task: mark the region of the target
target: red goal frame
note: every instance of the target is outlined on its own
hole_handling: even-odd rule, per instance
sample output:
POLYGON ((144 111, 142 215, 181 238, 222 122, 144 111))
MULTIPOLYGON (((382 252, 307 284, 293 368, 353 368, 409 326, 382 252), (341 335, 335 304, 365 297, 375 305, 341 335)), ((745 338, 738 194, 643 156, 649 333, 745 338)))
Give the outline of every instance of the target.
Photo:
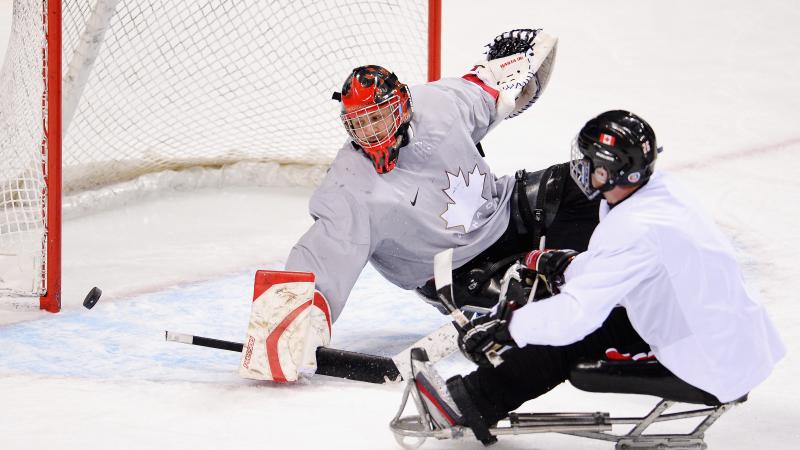
POLYGON ((62 46, 61 17, 62 6, 60 1, 48 1, 46 9, 43 13, 43 25, 48 47, 43 54, 43 74, 45 86, 45 93, 42 100, 44 128, 46 130, 42 145, 44 156, 43 172, 47 201, 43 207, 45 216, 45 238, 46 254, 43 273, 46 292, 40 298, 40 309, 52 312, 59 312, 61 308, 61 184, 61 143, 62 139, 61 118, 61 50, 62 46))

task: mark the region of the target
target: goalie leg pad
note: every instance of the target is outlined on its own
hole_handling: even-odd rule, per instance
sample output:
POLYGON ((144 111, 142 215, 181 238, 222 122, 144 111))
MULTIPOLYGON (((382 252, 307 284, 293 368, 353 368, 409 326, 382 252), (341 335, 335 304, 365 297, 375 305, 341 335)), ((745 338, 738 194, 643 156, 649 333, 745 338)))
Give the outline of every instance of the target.
POLYGON ((304 272, 258 271, 256 275, 254 295, 250 320, 239 370, 240 377, 281 382, 296 381, 299 373, 313 372, 316 368, 316 347, 327 345, 330 341, 331 317, 327 302, 322 294, 314 290, 314 274, 304 272))

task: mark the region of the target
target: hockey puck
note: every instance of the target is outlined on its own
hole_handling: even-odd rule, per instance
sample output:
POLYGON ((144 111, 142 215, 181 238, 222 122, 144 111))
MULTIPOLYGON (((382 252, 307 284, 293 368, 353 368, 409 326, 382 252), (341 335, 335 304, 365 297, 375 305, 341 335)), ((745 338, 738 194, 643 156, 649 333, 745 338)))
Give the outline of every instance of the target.
POLYGON ((97 287, 93 287, 86 296, 83 302, 83 306, 88 309, 93 308, 100 298, 102 294, 102 290, 97 287))

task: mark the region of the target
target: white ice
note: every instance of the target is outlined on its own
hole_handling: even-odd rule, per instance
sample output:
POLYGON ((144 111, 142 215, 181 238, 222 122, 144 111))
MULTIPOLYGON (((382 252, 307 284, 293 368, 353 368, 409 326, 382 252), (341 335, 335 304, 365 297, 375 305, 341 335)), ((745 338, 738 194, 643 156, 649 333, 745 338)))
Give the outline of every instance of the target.
MULTIPOLYGON (((0 449, 205 448, 397 448, 387 426, 400 400, 400 385, 375 386, 318 376, 296 385, 274 385, 243 380, 236 375, 238 354, 164 342, 164 329, 235 340, 244 336, 255 269, 281 267, 289 248, 309 224, 305 203, 311 190, 257 188, 179 192, 71 220, 64 224, 64 310, 61 314, 3 312, 0 321, 0 449), (100 303, 90 312, 81 307, 82 296, 95 284, 105 291, 100 303)), ((798 397, 800 308, 795 297, 800 287, 796 261, 800 251, 798 195, 800 80, 800 10, 795 0, 737 1, 708 0, 518 1, 488 2, 444 1, 443 74, 459 77, 480 55, 486 42, 502 31, 519 27, 543 27, 560 38, 557 64, 547 93, 531 111, 500 126, 484 142, 488 160, 497 174, 510 174, 521 167, 536 169, 568 158, 569 142, 586 118, 610 108, 627 108, 651 121, 665 150, 657 167, 674 173, 693 189, 735 244, 748 281, 757 288, 789 348, 789 355, 743 405, 724 415, 706 435, 710 449, 792 448, 800 437, 798 397)), ((334 331, 334 346, 391 355, 446 320, 410 293, 392 287, 368 267, 334 331)), ((607 411, 624 415, 642 412, 654 403, 654 398, 583 393, 566 384, 522 407, 527 411, 607 411)), ((504 437, 496 448, 574 449, 611 449, 611 444, 560 435, 504 437)), ((425 449, 481 448, 476 442, 427 442, 425 449)), ((469 364, 455 358, 442 365, 446 374, 470 371, 469 364)), ((11 2, 2 4, 0 32, 6 39, 11 2)))

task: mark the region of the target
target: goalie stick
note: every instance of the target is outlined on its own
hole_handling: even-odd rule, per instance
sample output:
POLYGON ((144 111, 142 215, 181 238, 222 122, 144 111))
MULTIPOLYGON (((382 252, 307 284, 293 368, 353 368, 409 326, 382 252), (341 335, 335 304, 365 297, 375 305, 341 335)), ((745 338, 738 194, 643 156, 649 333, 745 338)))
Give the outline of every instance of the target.
MULTIPOLYGON (((318 347, 316 354, 318 367, 316 373, 323 375, 378 384, 400 381, 408 378, 410 371, 410 353, 412 348, 424 348, 428 352, 430 361, 435 362, 448 356, 457 351, 457 331, 450 323, 446 323, 436 330, 420 339, 396 355, 391 358, 325 347, 318 347)), ((243 351, 243 343, 235 342, 181 333, 166 331, 164 338, 168 341, 238 352, 243 351)))
MULTIPOLYGON (((427 352, 430 363, 434 363, 458 351, 458 332, 451 323, 447 323, 415 342, 391 358, 323 347, 318 348, 316 354, 318 367, 316 373, 318 374, 378 384, 408 379, 410 375, 410 353, 413 348, 423 348, 427 352)), ((456 322, 463 326, 470 321, 453 301, 452 284, 452 248, 435 255, 434 269, 437 294, 448 309, 456 322)), ((169 341, 239 352, 243 350, 242 343, 166 331, 165 338, 169 341)), ((498 363, 503 360, 497 355, 491 358, 498 363)))
MULTIPOLYGON (((391 358, 325 347, 319 347, 316 352, 317 364, 317 374, 353 380, 379 384, 394 381, 400 381, 401 377, 397 367, 391 358)), ((164 338, 168 341, 238 352, 243 350, 242 343, 166 331, 164 338)))

